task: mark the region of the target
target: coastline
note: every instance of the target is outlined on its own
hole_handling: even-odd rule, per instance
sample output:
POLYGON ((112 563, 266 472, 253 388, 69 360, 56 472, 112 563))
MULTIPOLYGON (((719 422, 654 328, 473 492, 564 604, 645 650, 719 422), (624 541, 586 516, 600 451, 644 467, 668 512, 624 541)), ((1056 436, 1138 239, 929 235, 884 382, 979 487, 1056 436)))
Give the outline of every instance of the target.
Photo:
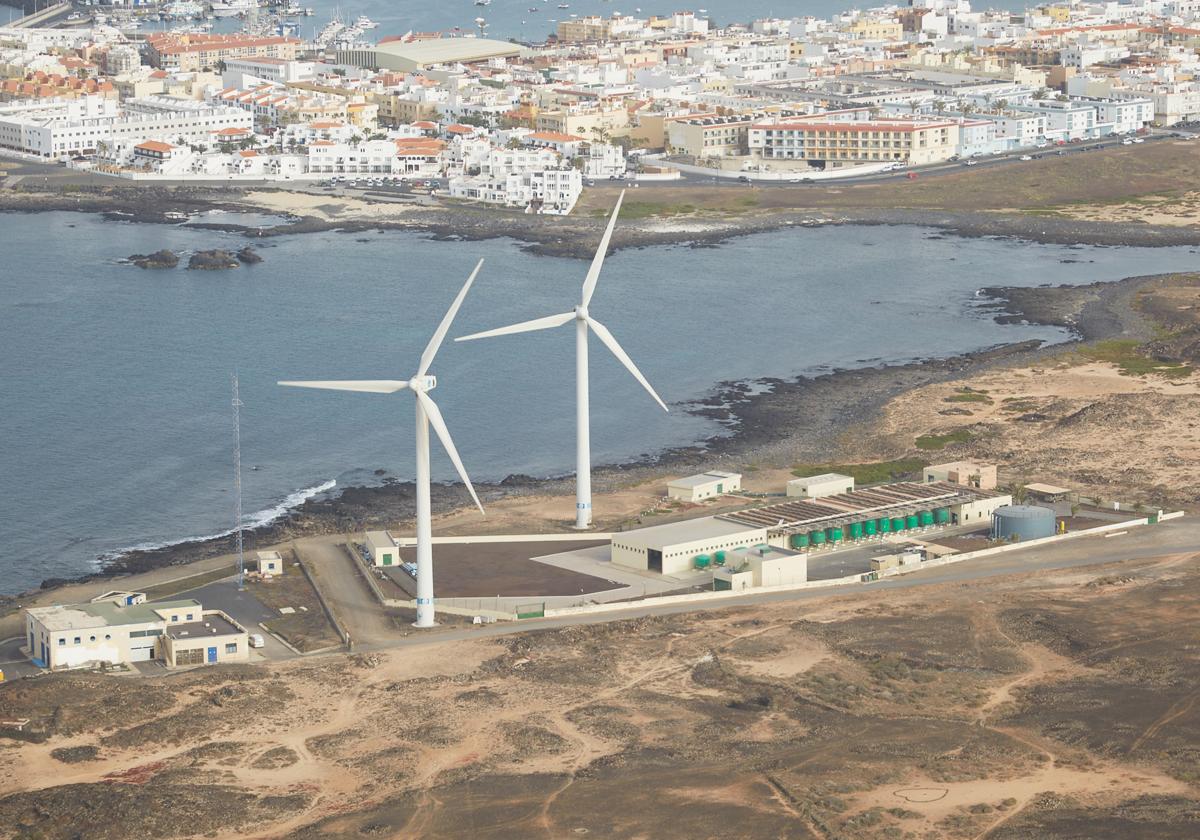
MULTIPOLYGON (((996 320, 1058 326, 1072 330, 1075 339, 1049 345, 1037 340, 1005 344, 951 357, 830 371, 821 375, 720 382, 706 395, 684 405, 682 409, 717 421, 726 432, 626 463, 598 465, 593 472, 594 489, 599 495, 695 469, 729 468, 742 469, 759 463, 777 465, 829 462, 855 448, 854 439, 871 433, 871 426, 891 398, 923 386, 973 376, 990 369, 1034 363, 1084 342, 1144 333, 1144 319, 1129 306, 1138 289, 1160 278, 1158 274, 1084 286, 1040 287, 995 287, 983 290, 996 320)), ((411 482, 387 481, 379 486, 340 487, 307 500, 264 525, 242 531, 247 551, 297 538, 384 527, 412 520, 415 503, 411 482)), ((153 549, 128 551, 110 559, 96 572, 42 582, 42 590, 186 564, 231 552, 235 543, 231 534, 188 541, 153 549)), ((573 475, 542 477, 512 475, 497 483, 475 485, 485 504, 523 496, 562 496, 574 492, 573 475)), ((470 504, 462 486, 434 483, 432 490, 434 514, 441 516, 470 504)))
MULTIPOLYGON (((907 390, 980 372, 992 366, 1026 363, 1070 347, 1072 341, 1045 347, 1035 341, 1001 345, 954 357, 834 371, 815 376, 717 383, 710 392, 681 408, 720 423, 723 433, 626 463, 596 466, 593 479, 598 494, 700 468, 831 461, 853 436, 867 430, 887 401, 907 390)), ((623 224, 614 240, 614 249, 686 243, 696 247, 713 246, 733 238, 790 227, 832 224, 922 226, 965 237, 1006 237, 1056 244, 1165 245, 1200 244, 1200 234, 1188 228, 1090 222, 1016 214, 895 209, 845 212, 778 210, 692 219, 637 218, 623 224)), ((193 228, 234 232, 253 239, 321 231, 410 230, 439 239, 463 241, 507 237, 525 243, 525 250, 537 254, 587 257, 604 219, 584 217, 548 218, 473 208, 418 210, 402 221, 326 220, 295 214, 284 224, 264 229, 236 223, 194 223, 193 228)), ((241 188, 211 188, 115 190, 82 188, 78 193, 0 192, 0 212, 95 212, 111 220, 178 225, 167 213, 217 210, 285 215, 281 209, 249 201, 241 188), (7 199, 19 195, 27 200, 14 207, 7 199)), ((1067 328, 1085 342, 1127 334, 1130 297, 1135 287, 1153 278, 1137 277, 1079 287, 998 287, 981 290, 998 323, 1022 322, 1067 328)), ((379 486, 338 488, 286 511, 272 522, 243 531, 248 550, 300 537, 389 526, 412 519, 414 502, 410 483, 388 482, 379 486)), ((96 572, 42 581, 41 589, 185 564, 232 551, 234 538, 229 534, 177 542, 160 548, 132 550, 100 560, 96 572)), ((517 475, 478 488, 485 502, 532 495, 565 495, 574 491, 571 474, 539 478, 517 475)), ((467 504, 466 493, 455 485, 433 485, 434 510, 440 515, 467 504)))
MULTIPOLYGON (((500 208, 458 204, 430 208, 289 190, 200 187, 175 188, 143 187, 132 189, 81 187, 62 192, 0 190, 0 212, 90 212, 120 222, 178 225, 178 214, 216 210, 286 216, 286 223, 265 227, 228 222, 190 223, 189 228, 237 233, 252 239, 330 231, 347 233, 400 230, 424 234, 437 241, 479 241, 506 237, 521 243, 526 252, 537 255, 590 259, 593 241, 603 229, 604 218, 577 214, 565 217, 532 216, 500 208), (321 217, 302 205, 290 206, 286 195, 326 200, 321 217), (378 218, 366 210, 342 212, 341 208, 353 204, 378 212, 378 218), (275 196, 275 201, 254 200, 254 196, 275 196)), ((945 234, 973 238, 1011 238, 1040 244, 1133 247, 1200 246, 1200 229, 1186 226, 1087 220, 1014 211, 946 210, 903 208, 762 208, 741 211, 624 218, 613 238, 612 250, 673 245, 714 246, 735 238, 790 228, 835 225, 931 227, 945 234)))

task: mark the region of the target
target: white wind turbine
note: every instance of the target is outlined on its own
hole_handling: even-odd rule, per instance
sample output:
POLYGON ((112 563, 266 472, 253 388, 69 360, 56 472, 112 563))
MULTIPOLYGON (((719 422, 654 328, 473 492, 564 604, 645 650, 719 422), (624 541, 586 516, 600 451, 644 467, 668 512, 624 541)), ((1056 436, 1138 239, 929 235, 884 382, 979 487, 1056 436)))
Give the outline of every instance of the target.
POLYGON ((430 450, 429 425, 433 428, 475 503, 483 514, 483 509, 458 454, 440 411, 428 393, 437 386, 436 377, 426 374, 483 263, 481 259, 451 305, 422 354, 417 372, 408 380, 286 381, 279 381, 278 385, 321 389, 388 394, 407 389, 412 391, 415 397, 416 434, 416 502, 417 572, 417 627, 433 627, 434 621, 430 486, 430 450))
POLYGON ((552 328, 575 322, 576 340, 577 499, 575 528, 584 529, 590 527, 592 520, 590 457, 588 331, 592 331, 666 412, 667 407, 634 363, 607 328, 589 315, 588 310, 609 245, 624 196, 623 190, 609 218, 608 224, 585 279, 582 289, 581 303, 573 311, 456 338, 457 342, 552 328))

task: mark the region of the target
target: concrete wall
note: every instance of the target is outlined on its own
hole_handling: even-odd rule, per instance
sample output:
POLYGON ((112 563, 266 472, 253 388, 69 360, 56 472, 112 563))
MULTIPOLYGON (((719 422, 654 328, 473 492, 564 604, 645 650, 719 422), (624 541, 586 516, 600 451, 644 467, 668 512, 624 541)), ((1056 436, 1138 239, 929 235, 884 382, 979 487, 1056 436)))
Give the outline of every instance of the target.
MULTIPOLYGON (((1148 524, 1148 519, 1143 518, 1082 531, 1078 531, 1034 541, 1005 545, 926 561, 879 572, 881 578, 954 563, 1079 537, 1108 535, 1130 528, 1148 524)), ((562 608, 547 608, 545 618, 640 609, 675 604, 716 601, 747 595, 745 591, 727 591, 663 596, 622 603, 604 603, 562 608)), ((858 574, 842 578, 765 587, 753 591, 756 593, 795 591, 843 586, 863 582, 863 576, 858 574)), ((1165 521, 1183 516, 1183 512, 1159 514, 1158 521, 1165 521)))

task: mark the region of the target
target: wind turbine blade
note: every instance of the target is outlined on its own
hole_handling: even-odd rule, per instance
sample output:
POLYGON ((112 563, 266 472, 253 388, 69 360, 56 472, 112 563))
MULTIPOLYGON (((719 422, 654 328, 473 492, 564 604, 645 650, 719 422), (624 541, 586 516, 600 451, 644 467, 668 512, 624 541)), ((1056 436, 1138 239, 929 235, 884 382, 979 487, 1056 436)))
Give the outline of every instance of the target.
POLYGON ((594 319, 588 318, 587 324, 597 336, 664 410, 669 410, 665 404, 612 334, 604 325, 594 319))
POLYGON ((339 381, 278 381, 278 385, 283 386, 345 391, 376 393, 393 393, 408 387, 408 381, 390 380, 343 380, 339 381))
POLYGON ((455 467, 476 505, 482 514, 484 510, 463 465, 455 447, 443 418, 436 404, 427 394, 421 391, 415 391, 417 398, 421 403, 430 423, 455 467))
POLYGON ((420 365, 416 374, 417 377, 424 376, 428 370, 442 343, 446 334, 464 299, 481 268, 483 261, 481 258, 448 310, 428 344, 420 359, 420 365))
POLYGON ((455 341, 465 341, 545 329, 556 327, 567 323, 575 318, 575 312, 568 312, 490 330, 456 338, 455 341))
POLYGON ((594 256, 583 286, 582 295, 582 306, 587 308, 594 293, 603 262, 605 258, 623 200, 625 192, 622 190, 610 216, 608 224, 599 246, 594 256))

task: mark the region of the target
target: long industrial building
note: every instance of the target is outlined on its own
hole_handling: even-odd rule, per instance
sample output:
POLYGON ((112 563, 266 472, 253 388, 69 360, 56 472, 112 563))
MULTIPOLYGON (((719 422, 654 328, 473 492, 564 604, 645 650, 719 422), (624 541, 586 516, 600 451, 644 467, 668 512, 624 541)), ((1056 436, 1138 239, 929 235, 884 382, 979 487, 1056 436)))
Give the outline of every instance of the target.
POLYGON ((943 526, 989 522, 994 509, 1012 503, 1009 495, 946 482, 907 482, 878 486, 812 499, 798 499, 704 518, 660 525, 613 535, 611 562, 622 566, 669 575, 685 573, 708 562, 721 567, 730 551, 752 546, 767 545, 799 551, 810 551, 832 545, 943 526))

